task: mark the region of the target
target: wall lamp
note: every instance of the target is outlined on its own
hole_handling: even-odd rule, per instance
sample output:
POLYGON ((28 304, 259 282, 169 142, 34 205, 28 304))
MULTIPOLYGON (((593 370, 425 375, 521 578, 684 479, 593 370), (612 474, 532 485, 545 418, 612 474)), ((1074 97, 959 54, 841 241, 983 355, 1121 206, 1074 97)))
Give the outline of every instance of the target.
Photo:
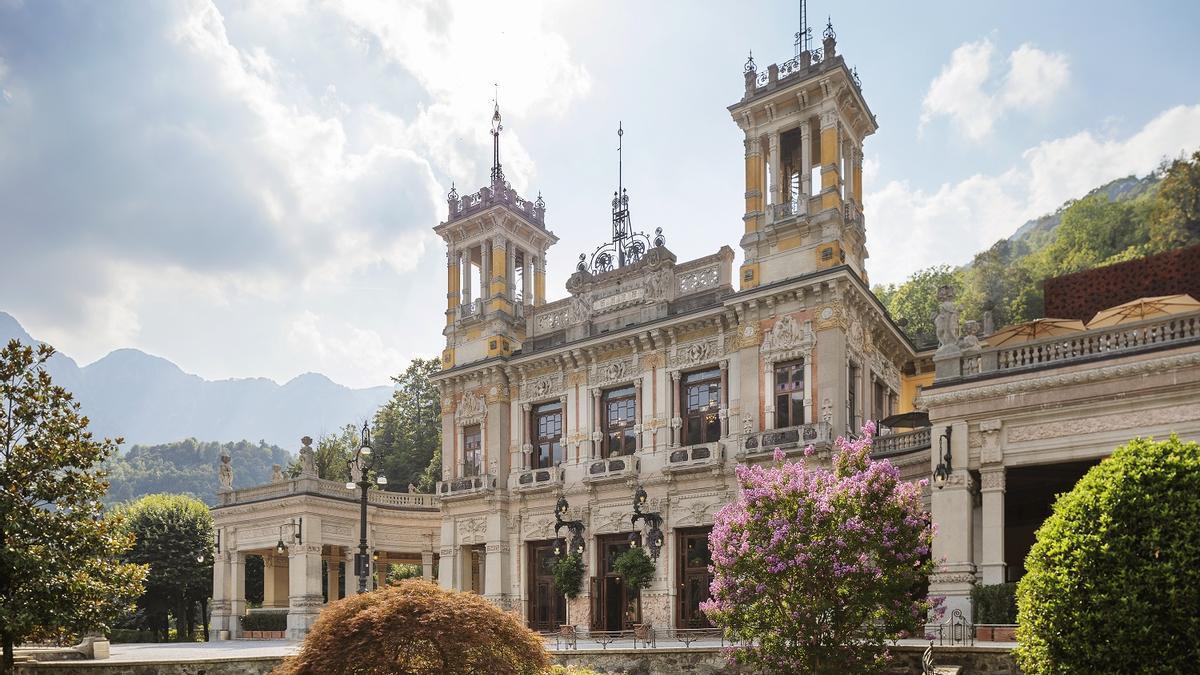
POLYGON ((938 437, 938 448, 941 455, 940 461, 933 474, 933 484, 939 489, 943 488, 951 475, 952 467, 951 439, 953 426, 946 426, 943 434, 938 437))

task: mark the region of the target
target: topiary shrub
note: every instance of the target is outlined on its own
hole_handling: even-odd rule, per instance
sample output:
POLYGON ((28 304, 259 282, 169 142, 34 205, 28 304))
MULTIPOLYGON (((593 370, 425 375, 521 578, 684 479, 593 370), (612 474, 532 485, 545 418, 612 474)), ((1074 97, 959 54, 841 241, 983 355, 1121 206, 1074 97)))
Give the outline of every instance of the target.
POLYGON ((402 673, 409 675, 460 675, 482 673, 505 675, 532 675, 543 671, 550 665, 540 636, 524 626, 516 615, 504 612, 475 593, 447 590, 425 580, 408 579, 397 584, 335 602, 321 612, 296 656, 288 658, 272 672, 278 675, 332 675, 402 673))
POLYGON ((655 564, 641 546, 627 550, 618 556, 613 563, 613 569, 625 582, 631 589, 642 589, 648 587, 652 581, 656 570, 655 564))
POLYGON ((1041 526, 1025 563, 1027 572, 1018 585, 1017 662, 1024 673, 1192 673, 1200 659, 1200 525, 1200 445, 1173 437, 1163 442, 1135 438, 1089 472, 1054 504, 1053 513, 1041 526))
POLYGON ((569 554, 556 562, 552 570, 556 590, 571 599, 577 598, 581 591, 584 572, 584 566, 580 554, 569 554))
POLYGON ((252 612, 242 617, 241 622, 242 629, 246 631, 287 631, 287 610, 281 611, 260 611, 252 612))
POLYGON ((1016 592, 1016 583, 1003 583, 991 585, 980 585, 973 588, 971 594, 974 622, 978 624, 1015 624, 1017 619, 1016 592))

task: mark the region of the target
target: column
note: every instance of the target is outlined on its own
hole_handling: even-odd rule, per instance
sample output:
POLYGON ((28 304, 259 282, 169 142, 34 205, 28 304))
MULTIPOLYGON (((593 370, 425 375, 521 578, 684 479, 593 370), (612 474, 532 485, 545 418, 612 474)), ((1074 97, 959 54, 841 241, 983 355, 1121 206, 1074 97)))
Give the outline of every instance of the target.
POLYGON ((672 429, 671 446, 677 448, 680 444, 680 440, 682 423, 680 403, 680 391, 681 371, 676 370, 671 373, 671 389, 670 394, 672 402, 672 414, 671 425, 672 429))
POLYGON ((508 241, 506 247, 506 295, 514 304, 516 301, 516 259, 518 250, 514 242, 508 241))
POLYGON ((853 191, 853 164, 854 148, 851 140, 847 137, 843 137, 841 146, 842 152, 843 199, 848 201, 852 199, 853 191))
POLYGON ((745 234, 756 232, 759 228, 759 215, 763 208, 763 181, 761 140, 757 137, 747 136, 744 142, 745 150, 745 234))
POLYGON ((339 582, 341 561, 339 556, 331 556, 325 560, 327 571, 327 603, 332 603, 341 598, 340 593, 339 582))
POLYGON ((801 159, 800 167, 801 177, 801 192, 804 200, 806 200, 812 196, 812 187, 811 180, 812 168, 811 145, 812 143, 810 125, 809 121, 804 121, 799 125, 800 137, 801 159))
POLYGON ((863 205, 862 188, 862 168, 863 156, 861 146, 855 146, 853 154, 853 172, 852 170, 853 200, 860 209, 863 205))
POLYGON ((592 439, 592 459, 603 457, 603 426, 601 392, 600 388, 592 388, 592 395, 593 400, 592 411, 592 423, 590 429, 590 436, 592 439))
POLYGON ((263 555, 263 599, 262 606, 265 608, 274 607, 276 602, 275 591, 275 561, 273 555, 263 555))
POLYGON ((422 578, 427 581, 432 581, 434 578, 433 570, 434 564, 434 555, 432 551, 422 551, 422 578))
POLYGON ((762 363, 763 370, 762 385, 762 394, 763 408, 765 415, 763 422, 763 430, 774 430, 777 426, 776 422, 775 407, 775 374, 774 370, 775 364, 773 361, 764 360, 762 363))
POLYGON ((839 163, 841 151, 841 142, 836 112, 830 111, 821 114, 820 148, 821 152, 821 210, 841 209, 841 198, 838 190, 840 186, 841 177, 839 173, 839 163))
MULTIPOLYGON (((528 403, 521 404, 522 423, 518 426, 522 431, 522 438, 518 439, 518 443, 522 456, 521 463, 518 465, 523 469, 528 469, 532 468, 533 437, 532 422, 532 405, 528 403)), ((562 413, 565 415, 565 406, 562 413)))
POLYGON ((522 302, 526 305, 534 305, 533 288, 533 272, 532 258, 528 251, 522 251, 522 302))
POLYGON ((303 639, 325 603, 321 590, 322 580, 322 545, 313 543, 293 544, 289 549, 289 600, 287 620, 287 638, 293 640, 303 639))
POLYGON ((814 411, 814 402, 812 392, 812 363, 811 352, 804 356, 804 424, 812 424, 816 422, 814 411))
POLYGON ((354 563, 355 557, 358 552, 357 546, 345 547, 344 559, 345 557, 345 596, 348 597, 358 594, 358 587, 356 571, 354 563))
POLYGON ((473 269, 470 250, 464 254, 460 253, 460 267, 462 274, 462 304, 470 306, 472 299, 472 283, 473 269))
MULTIPOLYGON (((229 631, 229 625, 231 612, 230 589, 231 576, 230 571, 231 554, 226 551, 216 555, 213 567, 213 588, 211 608, 211 632, 214 640, 222 640, 222 631, 229 631)), ((231 637, 226 634, 225 638, 231 637)))
POLYGON ((462 590, 462 586, 458 583, 461 578, 456 572, 458 568, 457 563, 460 550, 457 544, 454 518, 446 517, 441 522, 439 567, 438 580, 439 585, 444 588, 462 590))
MULTIPOLYGON (((508 267, 507 243, 502 237, 497 237, 492 240, 491 273, 490 295, 493 300, 505 300, 509 298, 507 273, 508 267)), ((503 302, 498 306, 504 306, 503 302)))
POLYGON ((230 569, 229 588, 230 610, 229 630, 232 638, 241 638, 241 619, 245 612, 246 607, 245 592, 245 554, 239 551, 232 551, 230 558, 230 569))
POLYGON ((459 305, 461 292, 460 279, 460 260, 461 256, 460 252, 452 250, 447 250, 447 325, 452 324, 455 317, 455 309, 459 305))
POLYGON ((642 412, 643 400, 642 390, 643 380, 640 376, 634 380, 635 400, 635 425, 637 432, 635 436, 636 440, 636 450, 639 451, 643 448, 642 429, 643 411, 642 412))
POLYGON ((723 438, 727 437, 729 433, 728 424, 728 404, 729 398, 728 389, 729 383, 728 372, 729 360, 723 360, 719 362, 720 374, 719 409, 718 413, 720 418, 721 436, 723 438))
POLYGON ((484 597, 500 607, 507 607, 511 589, 508 559, 510 550, 506 511, 496 510, 487 515, 487 542, 483 564, 484 576, 482 585, 484 597))
POLYGON ((768 137, 768 173, 767 177, 769 188, 769 204, 773 205, 781 203, 780 186, 781 186, 780 165, 780 156, 781 152, 780 143, 780 137, 778 132, 771 132, 768 137))
POLYGON ((479 245, 480 255, 481 261, 480 265, 481 275, 480 293, 481 297, 485 302, 491 298, 492 268, 492 259, 493 253, 491 240, 487 240, 479 245))
POLYGON ((539 306, 545 303, 545 268, 544 257, 540 255, 534 258, 534 278, 535 282, 534 287, 534 304, 539 306))
MULTIPOLYGON (((975 582, 975 566, 972 555, 972 523, 973 519, 972 480, 968 470, 967 426, 965 422, 952 423, 953 431, 951 440, 952 474, 942 489, 931 487, 931 511, 937 534, 933 541, 932 559, 942 561, 931 576, 930 594, 945 596, 945 616, 949 617, 952 610, 959 609, 968 620, 972 621, 970 594, 975 582)), ((940 461, 942 452, 938 450, 940 436, 945 432, 946 424, 939 422, 932 427, 931 474, 940 461)))
POLYGON ((998 584, 1006 582, 1006 568, 1004 544, 1006 472, 1004 466, 984 468, 981 472, 982 516, 982 557, 980 567, 983 584, 998 584))

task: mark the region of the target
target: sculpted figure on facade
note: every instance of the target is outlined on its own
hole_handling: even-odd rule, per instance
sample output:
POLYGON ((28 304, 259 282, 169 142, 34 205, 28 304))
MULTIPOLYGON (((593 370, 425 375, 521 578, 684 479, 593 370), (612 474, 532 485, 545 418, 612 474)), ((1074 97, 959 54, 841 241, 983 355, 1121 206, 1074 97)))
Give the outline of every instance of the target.
POLYGON ((650 273, 646 278, 646 299, 651 302, 660 301, 668 299, 668 294, 671 282, 671 272, 664 268, 650 273))
POLYGON ((572 325, 585 322, 590 319, 592 310, 591 304, 584 294, 578 294, 571 297, 567 312, 567 323, 572 325))
POLYGON ((231 457, 227 454, 222 454, 220 458, 220 463, 218 467, 218 477, 220 485, 220 489, 224 491, 228 491, 233 489, 233 470, 231 466, 231 457))
POLYGON ((282 472, 280 464, 272 464, 272 475, 271 482, 280 482, 286 479, 285 478, 282 472))
POLYGON ((938 312, 932 317, 940 349, 945 348, 957 348, 960 334, 959 321, 959 310, 954 301, 954 292, 951 286, 945 285, 938 289, 938 312))
POLYGON ((315 454, 311 446, 312 441, 311 437, 306 436, 301 439, 302 447, 299 452, 300 466, 301 470, 299 474, 303 477, 317 477, 318 474, 315 463, 315 454))

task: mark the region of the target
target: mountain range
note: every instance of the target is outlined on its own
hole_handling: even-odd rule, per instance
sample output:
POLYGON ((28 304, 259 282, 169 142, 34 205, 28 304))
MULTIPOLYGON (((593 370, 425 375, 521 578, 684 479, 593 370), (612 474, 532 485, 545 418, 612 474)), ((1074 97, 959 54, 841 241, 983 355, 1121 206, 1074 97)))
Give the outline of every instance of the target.
MULTIPOLYGON (((45 366, 55 382, 74 394, 90 421, 90 428, 97 437, 124 437, 126 448, 135 444, 155 444, 194 438, 215 441, 261 440, 285 448, 298 449, 300 437, 336 432, 345 425, 372 417, 379 406, 389 399, 393 388, 382 386, 353 390, 316 373, 305 373, 281 385, 267 378, 209 380, 187 373, 171 361, 134 349, 118 349, 89 365, 81 366, 67 354, 56 353, 45 366)), ((0 311, 0 345, 14 338, 28 344, 37 344, 13 316, 0 311)))

